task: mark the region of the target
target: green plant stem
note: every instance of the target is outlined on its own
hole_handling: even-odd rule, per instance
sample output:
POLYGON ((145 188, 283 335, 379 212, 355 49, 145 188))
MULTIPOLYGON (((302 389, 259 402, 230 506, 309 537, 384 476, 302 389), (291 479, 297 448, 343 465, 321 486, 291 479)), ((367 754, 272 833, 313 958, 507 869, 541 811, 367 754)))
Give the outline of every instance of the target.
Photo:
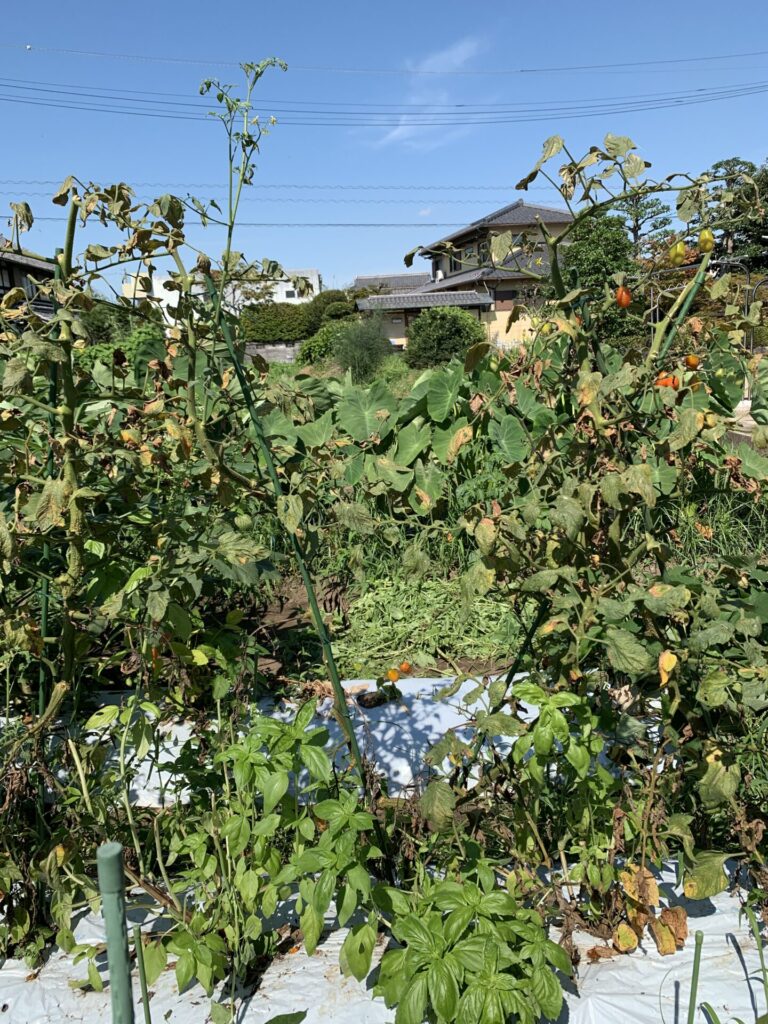
POLYGON ((763 988, 766 1002, 766 1011, 768 1011, 768 968, 766 964, 763 947, 763 942, 757 917, 752 907, 745 905, 744 910, 749 921, 751 930, 757 947, 760 963, 763 988))
POLYGON ((695 943, 693 969, 690 988, 687 1018, 687 1024, 695 1024, 695 1020, 697 1003, 697 995, 704 934, 701 930, 697 930, 695 934, 695 943))
POLYGON ((708 253, 704 256, 697 272, 693 279, 689 282, 676 299, 668 313, 655 329, 653 340, 646 358, 646 367, 650 367, 657 358, 662 358, 666 355, 693 300, 705 279, 706 269, 712 256, 708 253), (668 335, 666 331, 673 325, 668 335))
POLYGON ((129 797, 125 751, 129 732, 131 714, 125 724, 120 741, 119 754, 119 766, 122 800, 124 805, 134 847, 141 876, 146 874, 143 853, 138 834, 129 797))
POLYGON ((133 936, 136 959, 138 968, 143 1014, 145 1024, 152 1024, 150 1008, 142 939, 140 926, 136 925, 133 929, 133 936))
MULTIPOLYGON (((76 637, 72 614, 74 597, 81 579, 84 561, 83 538, 85 517, 77 499, 69 501, 66 548, 66 568, 61 585, 63 612, 61 635, 62 663, 62 678, 69 686, 73 684, 75 672, 75 645, 76 637)), ((60 338, 64 356, 60 368, 63 404, 59 411, 60 426, 63 439, 63 455, 62 478, 71 498, 78 489, 79 450, 75 433, 76 413, 79 403, 78 393, 75 385, 72 351, 72 335, 70 325, 64 321, 60 327, 60 338)), ((72 272, 72 263, 75 231, 79 206, 73 195, 70 201, 64 247, 57 261, 64 286, 68 288, 72 272)))
POLYGON ((166 887, 169 896, 178 912, 181 913, 182 909, 177 897, 173 891, 164 860, 159 827, 160 813, 154 817, 153 824, 153 831, 157 861, 161 876, 166 887))
MULTIPOLYGON (((345 733, 354 765, 362 777, 362 759, 335 661, 328 633, 317 599, 315 590, 300 541, 292 532, 290 538, 296 560, 307 594, 314 625, 319 637, 333 687, 337 711, 345 733)), ((284 493, 270 447, 263 433, 250 386, 235 348, 229 325, 223 320, 221 327, 232 363, 241 388, 248 411, 275 495, 278 499, 284 493)), ((215 301, 217 292, 210 276, 205 276, 210 298, 215 301)))
POLYGON ((80 784, 84 802, 89 813, 93 816, 93 807, 91 802, 90 795, 82 764, 76 746, 71 738, 67 738, 67 745, 73 760, 80 784))

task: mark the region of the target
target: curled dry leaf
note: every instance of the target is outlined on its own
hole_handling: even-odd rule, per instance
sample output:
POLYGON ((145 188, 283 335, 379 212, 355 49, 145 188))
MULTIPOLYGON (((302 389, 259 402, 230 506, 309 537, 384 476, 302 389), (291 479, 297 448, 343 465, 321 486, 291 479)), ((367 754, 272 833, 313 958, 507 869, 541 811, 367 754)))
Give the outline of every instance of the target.
POLYGON ((675 952, 677 948, 675 934, 672 929, 668 925, 664 923, 660 917, 653 917, 649 923, 649 929, 653 937, 659 952, 662 956, 669 955, 675 952))
POLYGON ((587 956, 590 962, 594 963, 604 959, 609 959, 614 957, 617 951, 610 946, 595 946, 590 948, 587 952, 587 956))
POLYGON ((648 906, 659 906, 659 892, 658 883, 648 868, 641 868, 635 865, 629 865, 625 871, 620 872, 619 878, 626 894, 637 904, 648 906))
POLYGON ((661 911, 660 920, 664 925, 670 929, 674 936, 677 948, 682 948, 689 934, 687 913, 684 907, 679 906, 665 908, 661 911))

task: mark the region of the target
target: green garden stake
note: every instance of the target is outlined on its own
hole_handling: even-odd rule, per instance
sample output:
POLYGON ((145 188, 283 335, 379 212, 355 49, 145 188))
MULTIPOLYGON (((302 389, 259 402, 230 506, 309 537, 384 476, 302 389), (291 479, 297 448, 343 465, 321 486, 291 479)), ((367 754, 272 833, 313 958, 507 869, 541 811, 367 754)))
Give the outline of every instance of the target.
POLYGON ((98 882, 102 900, 102 913, 106 926, 107 948, 112 1014, 112 1024, 134 1024, 134 1017, 125 911, 124 889, 125 883, 121 844, 110 842, 98 847, 97 855, 98 882))
POLYGON ((704 934, 700 929, 695 932, 695 942, 694 959, 692 976, 689 995, 689 1001, 687 1019, 687 1024, 694 1024, 696 1014, 698 986, 704 934))

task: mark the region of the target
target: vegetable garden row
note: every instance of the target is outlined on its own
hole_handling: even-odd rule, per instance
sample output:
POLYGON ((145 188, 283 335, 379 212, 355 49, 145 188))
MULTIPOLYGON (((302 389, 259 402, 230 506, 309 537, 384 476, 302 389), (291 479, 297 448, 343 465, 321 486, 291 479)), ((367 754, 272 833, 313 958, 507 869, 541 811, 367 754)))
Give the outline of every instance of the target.
MULTIPOLYGON (((696 545, 680 543, 683 526, 717 504, 762 508, 768 461, 760 449, 768 422, 768 371, 759 356, 747 363, 742 342, 761 316, 759 303, 745 314, 733 279, 708 273, 714 236, 734 197, 709 179, 678 174, 654 183, 630 139, 610 136, 577 159, 554 137, 518 189, 547 174, 575 216, 561 237, 493 239, 493 259, 501 264, 535 243, 546 247, 550 295, 526 347, 502 352, 483 342, 446 365, 424 371, 406 397, 309 372, 274 379, 257 363, 246 365, 237 323, 223 303, 228 279, 246 264, 232 243, 240 194, 251 180, 263 129, 251 116, 251 94, 272 61, 246 67, 246 99, 213 82, 230 148, 231 200, 227 210, 167 195, 141 205, 125 183, 104 187, 68 179, 53 200, 70 211, 55 280, 38 288, 56 304, 53 319, 44 322, 17 291, 2 299, 0 435, 0 536, 4 713, 0 742, 0 954, 38 960, 53 942, 73 956, 96 989, 98 944, 76 942, 73 922, 98 903, 94 850, 108 838, 124 844, 129 883, 171 922, 143 951, 153 980, 173 961, 180 991, 195 979, 209 992, 223 980, 232 998, 212 1009, 214 1022, 232 1019, 239 984, 252 984, 286 939, 273 920, 279 905, 295 896, 301 943, 310 955, 319 945, 329 907, 351 928, 340 952, 341 972, 364 979, 380 932, 396 940, 384 955, 376 988, 403 1024, 555 1020, 562 1006, 561 980, 574 973, 572 933, 586 929, 627 953, 652 934, 660 949, 679 946, 674 917, 661 915, 656 869, 674 859, 687 898, 706 900, 727 888, 725 861, 736 859, 744 903, 758 927, 768 899, 765 824, 768 789, 768 565, 763 537, 733 555, 705 527, 696 545), (459 593, 465 609, 490 598, 515 613, 520 631, 504 673, 477 681, 468 730, 449 730, 426 755, 433 777, 423 789, 391 794, 354 730, 312 573, 322 559, 369 558, 375 550, 416 560, 454 542, 463 550, 459 593), (663 295, 652 325, 646 295, 659 279, 652 260, 612 277, 597 294, 560 271, 569 234, 631 195, 675 198, 682 242, 697 254, 663 295), (336 759, 309 699, 289 722, 260 713, 257 702, 273 685, 258 669, 262 601, 288 573, 301 576, 348 753, 336 759), (128 265, 148 276, 160 260, 170 261, 179 302, 165 345, 87 365, 85 320, 97 286, 128 265), (160 725, 178 717, 193 725, 165 778, 158 806, 138 805, 132 781, 141 766, 158 761, 160 725), (192 216, 226 225, 227 248, 216 264, 186 244, 185 221, 192 216), (727 433, 749 380, 755 443, 732 447, 727 433), (99 221, 111 242, 77 251, 78 232, 99 221), (707 303, 719 310, 691 329, 689 316, 707 303), (617 315, 637 330, 614 331, 617 315)), ((383 697, 397 699, 395 671, 380 683, 383 697)))

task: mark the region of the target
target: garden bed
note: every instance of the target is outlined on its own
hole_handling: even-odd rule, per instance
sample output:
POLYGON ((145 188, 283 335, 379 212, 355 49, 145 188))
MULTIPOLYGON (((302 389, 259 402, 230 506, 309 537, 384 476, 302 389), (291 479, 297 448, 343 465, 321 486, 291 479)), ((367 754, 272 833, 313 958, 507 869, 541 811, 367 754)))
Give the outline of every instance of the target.
MULTIPOLYGON (((649 937, 632 954, 601 956, 602 941, 580 931, 571 936, 580 959, 573 982, 564 979, 565 1005, 558 1024, 658 1024, 659 1020, 676 1023, 685 1020, 693 963, 693 930, 702 930, 704 939, 698 1002, 708 1002, 724 1022, 731 1017, 753 1019, 763 1012, 758 952, 747 921, 740 913, 738 893, 725 892, 708 900, 690 901, 681 895, 672 864, 658 878, 663 905, 685 907, 691 932, 682 950, 662 957, 649 937)), ((338 955, 347 932, 329 912, 323 940, 312 957, 298 944, 290 945, 298 924, 290 901, 277 908, 286 938, 281 951, 266 969, 256 989, 240 998, 239 1023, 264 1024, 276 1017, 280 1024, 325 1024, 392 1024, 396 1014, 371 992, 387 939, 379 936, 368 978, 361 982, 341 974, 338 955)), ((415 678, 400 680, 402 699, 363 711, 354 697, 375 684, 356 679, 345 682, 364 753, 375 760, 393 796, 423 788, 427 772, 423 754, 449 730, 461 731, 468 718, 462 700, 477 684, 467 679, 450 698, 438 696, 454 681, 449 677, 438 679, 415 678)), ((7 960, 0 969, 0 1023, 5 1024, 47 1024, 54 1021, 96 1024, 109 1016, 109 993, 74 988, 85 976, 84 965, 56 949, 38 972, 17 961, 7 960)), ((181 1024, 205 1024, 210 1018, 210 1002, 199 985, 193 984, 179 995, 171 964, 150 989, 152 1020, 181 1024)), ((74 929, 77 941, 100 946, 105 940, 102 918, 88 912, 74 929)), ((332 703, 320 698, 317 715, 330 729, 329 751, 342 747, 342 732, 331 715, 332 703)), ((134 780, 138 803, 155 804, 160 798, 156 775, 134 780)), ((190 727, 183 722, 167 728, 162 757, 174 755, 174 748, 188 737, 190 727)), ((138 906, 128 910, 129 926, 140 924, 145 931, 163 930, 164 918, 150 918, 138 906)), ((143 1020, 138 981, 133 978, 137 1021, 143 1020)), ((271 711, 279 717, 293 717, 294 710, 278 704, 271 711)), ((96 958, 100 975, 106 976, 106 955, 96 958)), ((702 1012, 694 1019, 706 1022, 702 1012)))

